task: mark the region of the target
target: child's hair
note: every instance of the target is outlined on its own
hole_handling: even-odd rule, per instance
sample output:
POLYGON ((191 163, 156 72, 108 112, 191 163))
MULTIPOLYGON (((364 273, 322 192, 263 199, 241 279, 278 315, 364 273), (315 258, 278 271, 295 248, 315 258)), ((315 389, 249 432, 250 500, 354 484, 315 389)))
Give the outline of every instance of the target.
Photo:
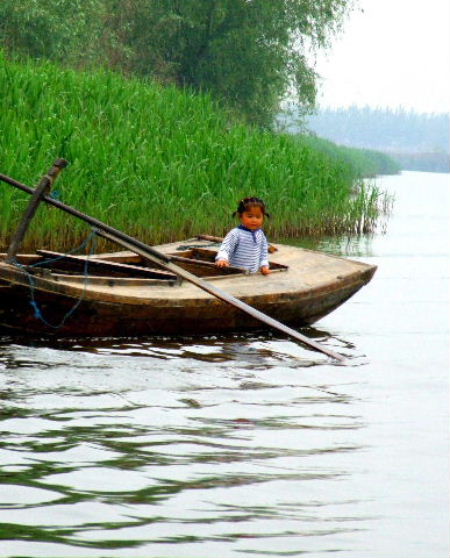
POLYGON ((257 197, 247 197, 240 200, 238 204, 237 210, 233 213, 233 217, 237 215, 240 216, 245 212, 250 210, 250 208, 255 207, 259 207, 264 216, 270 217, 266 210, 266 206, 263 200, 257 197))

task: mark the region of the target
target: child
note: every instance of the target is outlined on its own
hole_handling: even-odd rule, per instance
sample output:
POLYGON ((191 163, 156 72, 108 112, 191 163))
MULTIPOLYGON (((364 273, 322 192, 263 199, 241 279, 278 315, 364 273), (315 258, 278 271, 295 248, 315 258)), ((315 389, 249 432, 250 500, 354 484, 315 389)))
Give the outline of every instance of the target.
POLYGON ((230 265, 242 267, 251 272, 256 272, 259 270, 264 275, 271 273, 268 260, 268 243, 265 235, 262 229, 265 217, 268 216, 264 202, 260 198, 254 197, 249 197, 241 200, 236 211, 233 216, 237 215, 241 221, 241 225, 231 230, 224 239, 216 257, 216 265, 219 267, 226 267, 230 265))

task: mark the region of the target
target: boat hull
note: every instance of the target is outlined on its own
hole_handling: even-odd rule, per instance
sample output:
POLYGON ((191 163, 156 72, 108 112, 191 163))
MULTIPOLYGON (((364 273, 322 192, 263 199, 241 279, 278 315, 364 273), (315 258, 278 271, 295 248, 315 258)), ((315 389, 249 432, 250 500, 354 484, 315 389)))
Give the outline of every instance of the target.
MULTIPOLYGON (((29 276, 23 270, 7 264, 0 264, 0 326, 4 332, 21 335, 69 337, 117 337, 171 335, 195 335, 260 330, 264 328, 263 324, 240 310, 219 300, 189 284, 163 286, 144 280, 91 280, 86 278, 56 280, 53 276, 29 276)), ((284 273, 274 273, 266 277, 259 274, 226 278, 220 281, 220 288, 280 322, 293 326, 310 325, 336 309, 370 281, 376 268, 370 265, 296 248, 280 246, 276 259, 289 264, 289 270, 284 273), (292 268, 295 264, 304 266, 300 275, 292 268), (334 270, 324 274, 324 266, 334 270), (321 260, 324 265, 314 270, 321 260), (319 260, 311 264, 318 254, 319 260)), ((166 251, 170 252, 172 246, 166 245, 166 251)))
MULTIPOLYGON (((0 323, 5 331, 23 334, 69 336, 119 336, 208 334, 224 332, 257 330, 262 328, 261 322, 248 316, 243 312, 222 302, 214 300, 206 300, 194 306, 187 305, 179 307, 153 306, 137 307, 107 302, 89 301, 81 301, 62 295, 41 292, 31 300, 28 288, 18 286, 7 289, 0 289, 0 323)), ((241 299, 246 303, 277 320, 288 325, 297 326, 311 324, 333 311, 352 296, 363 284, 351 284, 337 292, 313 293, 307 298, 295 299, 288 297, 274 301, 266 300, 262 297, 258 300, 241 299)))

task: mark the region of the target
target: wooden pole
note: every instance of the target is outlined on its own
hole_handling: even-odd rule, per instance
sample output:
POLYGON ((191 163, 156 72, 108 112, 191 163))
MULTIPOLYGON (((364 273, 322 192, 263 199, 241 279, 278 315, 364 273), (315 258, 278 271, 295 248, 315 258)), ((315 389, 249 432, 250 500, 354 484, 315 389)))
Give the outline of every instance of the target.
MULTIPOLYGON (((99 234, 142 256, 172 272, 226 303, 239 309, 252 317, 306 345, 341 362, 346 361, 343 356, 323 346, 276 320, 254 308, 212 284, 194 275, 173 263, 169 257, 140 241, 104 223, 44 194, 41 199, 47 203, 56 207, 86 222, 97 229, 99 234)), ((35 190, 0 173, 0 180, 33 195, 35 190)))
MULTIPOLYGON (((343 356, 321 345, 282 323, 274 319, 214 285, 198 277, 170 261, 163 263, 164 267, 186 280, 219 299, 237 308, 265 324, 284 333, 300 342, 309 346, 314 349, 342 362, 346 360, 343 356)), ((141 249, 132 243, 127 242, 111 234, 98 229, 97 233, 101 236, 119 244, 125 248, 134 252, 155 263, 161 264, 161 260, 153 254, 141 249)))
POLYGON ((17 229, 10 242, 5 260, 8 264, 14 261, 17 253, 19 251, 26 233, 38 207, 43 199, 44 195, 49 194, 54 183, 62 169, 64 169, 69 163, 63 159, 57 159, 52 167, 45 176, 44 175, 36 188, 33 192, 31 201, 29 203, 22 219, 17 229))

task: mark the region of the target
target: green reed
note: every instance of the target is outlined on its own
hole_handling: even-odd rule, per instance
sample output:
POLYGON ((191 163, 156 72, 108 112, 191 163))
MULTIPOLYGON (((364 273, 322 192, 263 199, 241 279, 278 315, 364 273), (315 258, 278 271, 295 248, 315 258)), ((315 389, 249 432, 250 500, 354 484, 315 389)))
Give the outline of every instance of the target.
MULTIPOLYGON (((2 101, 0 116, 0 171, 30 186, 35 185, 57 157, 64 157, 71 163, 55 184, 54 192, 62 201, 148 242, 157 243, 201 233, 222 234, 234 224, 231 215, 239 198, 255 194, 265 199, 273 216, 267 226, 272 238, 316 234, 357 232, 363 223, 376 221, 379 193, 374 186, 363 187, 359 169, 336 148, 319 146, 320 140, 307 137, 294 137, 266 132, 235 123, 209 97, 103 71, 85 72, 61 68, 49 63, 15 63, 7 60, 0 55, 0 94, 2 101)), ((67 250, 87 234, 86 226, 55 209, 41 207, 27 237, 26 247, 43 246, 67 250)), ((0 241, 4 247, 28 200, 26 195, 0 182, 0 241)))

